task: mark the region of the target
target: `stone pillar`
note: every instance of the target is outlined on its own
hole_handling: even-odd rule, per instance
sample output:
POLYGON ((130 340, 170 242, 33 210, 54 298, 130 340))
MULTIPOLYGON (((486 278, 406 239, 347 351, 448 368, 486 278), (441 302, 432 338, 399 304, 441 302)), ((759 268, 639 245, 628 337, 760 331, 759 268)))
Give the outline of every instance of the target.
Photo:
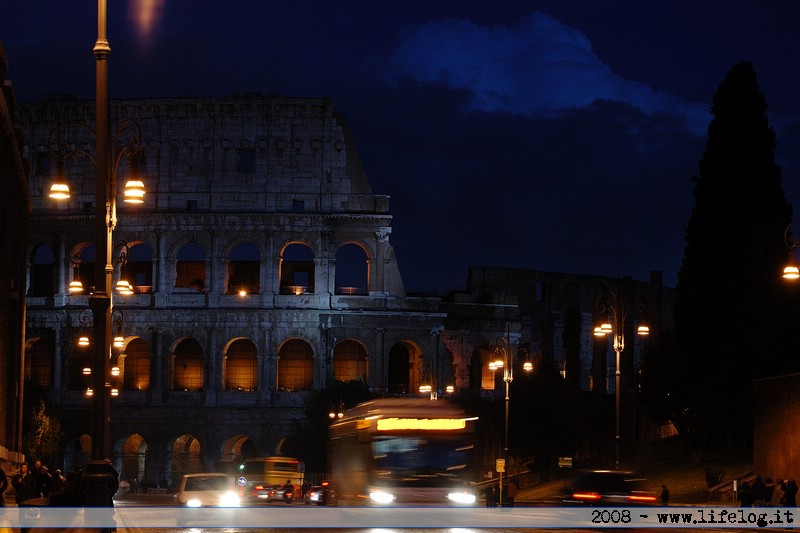
POLYGON ((370 268, 370 274, 374 277, 375 283, 370 283, 371 291, 370 295, 379 296, 386 295, 388 289, 386 280, 385 263, 389 238, 391 231, 391 227, 383 227, 375 232, 376 240, 376 256, 373 263, 370 268))
POLYGON ((216 328, 210 327, 207 330, 207 340, 205 349, 207 354, 206 363, 206 370, 204 378, 205 405, 216 405, 216 396, 220 388, 220 364, 218 364, 217 340, 216 328))

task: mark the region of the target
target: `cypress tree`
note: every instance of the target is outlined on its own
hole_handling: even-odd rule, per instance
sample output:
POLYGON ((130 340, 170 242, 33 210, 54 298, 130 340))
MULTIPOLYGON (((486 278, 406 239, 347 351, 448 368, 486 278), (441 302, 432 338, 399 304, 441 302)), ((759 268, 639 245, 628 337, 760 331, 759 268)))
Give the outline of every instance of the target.
POLYGON ((679 272, 674 316, 675 338, 671 379, 676 407, 676 416, 682 417, 679 427, 686 427, 694 445, 707 448, 716 444, 749 444, 752 435, 751 380, 785 371, 792 366, 786 364, 794 342, 788 324, 790 300, 788 288, 781 283, 779 272, 787 257, 783 236, 793 214, 783 190, 781 170, 774 161, 776 137, 768 122, 766 101, 759 87, 756 74, 750 63, 740 62, 731 69, 714 96, 706 145, 695 181, 695 205, 686 228, 684 257, 679 272))

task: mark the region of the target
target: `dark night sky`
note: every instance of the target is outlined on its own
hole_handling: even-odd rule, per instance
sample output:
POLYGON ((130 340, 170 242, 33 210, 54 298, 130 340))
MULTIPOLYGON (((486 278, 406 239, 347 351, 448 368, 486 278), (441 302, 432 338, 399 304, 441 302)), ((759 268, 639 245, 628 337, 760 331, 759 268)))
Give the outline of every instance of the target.
MULTIPOLYGON (((614 0, 479 0, 297 0, 276 2, 271 0, 109 0, 111 97, 222 96, 246 92, 331 97, 347 117, 375 193, 390 195, 394 217, 392 239, 407 289, 444 291, 465 286, 468 265, 493 265, 646 279, 651 270, 663 270, 665 283, 674 285, 683 253, 684 231, 693 203, 691 179, 702 156, 712 97, 730 68, 740 60, 752 61, 770 109, 770 122, 777 134, 776 160, 783 168, 784 187, 791 204, 800 202, 800 7, 798 0, 614 0)), ((0 33, 10 65, 8 75, 21 102, 38 100, 50 92, 94 99, 94 58, 90 52, 97 34, 95 1, 2 1, 0 33)))

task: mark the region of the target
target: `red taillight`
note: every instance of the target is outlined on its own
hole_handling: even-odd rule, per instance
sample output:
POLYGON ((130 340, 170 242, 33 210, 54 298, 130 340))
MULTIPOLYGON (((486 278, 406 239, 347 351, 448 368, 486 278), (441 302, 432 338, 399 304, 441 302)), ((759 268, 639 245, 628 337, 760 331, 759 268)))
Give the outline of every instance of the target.
POLYGON ((257 485, 253 488, 256 490, 263 490, 264 488, 264 486, 262 485, 257 485))
POLYGON ((329 483, 327 481, 323 481, 321 484, 321 486, 328 486, 329 483))
POLYGON ((583 499, 596 500, 601 498, 601 495, 597 493, 573 493, 573 498, 579 499, 583 499))
POLYGON ((630 495, 629 494, 628 499, 632 501, 643 502, 655 502, 657 498, 653 495, 630 495))

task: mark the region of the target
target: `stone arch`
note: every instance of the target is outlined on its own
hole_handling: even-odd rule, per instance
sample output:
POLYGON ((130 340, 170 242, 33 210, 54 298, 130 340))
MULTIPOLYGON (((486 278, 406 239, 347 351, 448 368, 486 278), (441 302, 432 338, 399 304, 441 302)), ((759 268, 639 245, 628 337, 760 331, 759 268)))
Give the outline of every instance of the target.
POLYGON ((333 371, 335 379, 342 381, 362 380, 366 381, 368 377, 368 353, 366 348, 363 343, 353 339, 344 339, 335 345, 333 355, 333 371))
POLYGON ((255 445, 251 438, 247 435, 243 434, 239 434, 224 440, 220 448, 220 456, 218 468, 222 471, 226 471, 238 474, 240 465, 248 458, 255 457, 259 455, 255 445))
POLYGON ((387 375, 388 394, 407 394, 416 392, 420 385, 422 366, 422 351, 416 343, 406 340, 395 343, 389 350, 387 375))
POLYGON ((277 378, 277 387, 279 391, 304 391, 311 390, 313 386, 314 355, 312 346, 305 339, 293 338, 283 342, 278 351, 277 378))
POLYGON ((150 376, 151 356, 149 346, 145 340, 140 337, 127 337, 118 357, 118 364, 122 381, 122 391, 142 391, 149 390, 150 386, 150 376))
POLYGON ((239 240, 229 246, 226 254, 227 262, 225 289, 226 294, 260 294, 260 281, 261 251, 255 243, 249 240, 239 240))
POLYGON ((135 432, 119 442, 116 455, 120 458, 119 473, 120 480, 143 480, 146 471, 146 460, 149 447, 143 436, 135 432))
POLYGON ((470 389, 478 391, 494 391, 495 387, 496 374, 490 368, 489 363, 491 362, 494 351, 490 345, 486 344, 476 347, 473 351, 470 360, 470 389))
POLYGON ((31 337, 26 339, 25 352, 24 385, 26 391, 32 390, 41 391, 51 390, 53 386, 54 356, 54 351, 52 343, 48 339, 41 337, 31 337))
POLYGON ((315 275, 316 270, 315 255, 311 246, 304 242, 294 241, 285 244, 281 250, 280 257, 279 278, 280 294, 293 294, 297 295, 310 293, 314 293, 315 275))
POLYGON ((204 470, 201 455, 201 445, 199 440, 195 436, 188 434, 183 434, 173 439, 168 443, 167 456, 167 463, 168 467, 167 480, 170 485, 176 485, 184 474, 200 472, 204 470))
POLYGON ((207 254, 205 246, 200 242, 193 240, 182 240, 175 244, 175 273, 174 288, 190 288, 200 292, 205 292, 207 285, 207 254))
POLYGON ((46 297, 55 295, 55 256, 51 247, 46 244, 38 244, 33 248, 30 259, 28 295, 32 297, 46 297))
POLYGON ((353 294, 358 295, 365 295, 369 293, 370 265, 369 251, 359 243, 349 242, 337 248, 336 252, 335 283, 335 293, 343 295, 353 294))
POLYGON ((79 468, 85 472, 88 461, 91 459, 91 436, 87 434, 82 434, 69 439, 64 446, 64 459, 63 464, 65 473, 73 470, 79 468))
POLYGON ((69 255, 72 267, 71 270, 71 277, 69 282, 76 281, 80 281, 82 285, 84 294, 89 294, 95 285, 95 247, 93 243, 87 242, 81 242, 73 246, 69 255))
POLYGON ((121 267, 120 278, 128 281, 131 285, 135 293, 142 294, 152 293, 154 288, 154 256, 153 249, 147 242, 140 240, 127 242, 127 256, 125 259, 125 264, 121 267))
POLYGON ((222 369, 223 391, 256 391, 258 384, 258 354, 256 345, 248 338, 236 338, 228 342, 223 351, 223 365, 222 369))
POLYGON ((205 361, 204 353, 201 344, 195 339, 190 337, 186 337, 175 342, 171 355, 171 374, 172 390, 179 391, 198 391, 203 390, 205 361))

